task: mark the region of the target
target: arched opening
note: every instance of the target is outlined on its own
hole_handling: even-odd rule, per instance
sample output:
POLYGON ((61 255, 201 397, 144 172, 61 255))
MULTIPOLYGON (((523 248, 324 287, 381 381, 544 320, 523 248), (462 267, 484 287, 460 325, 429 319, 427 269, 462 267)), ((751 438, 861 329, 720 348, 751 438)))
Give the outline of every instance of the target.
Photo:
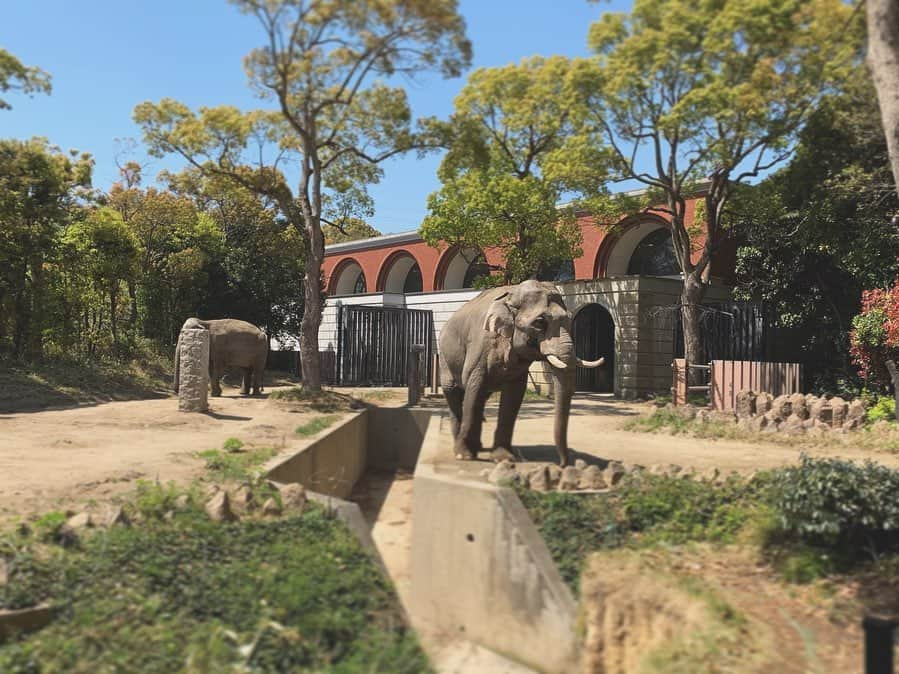
POLYGON ((441 284, 439 281, 437 286, 445 290, 472 288, 477 279, 490 274, 490 269, 482 252, 475 248, 459 248, 449 254, 448 262, 444 266, 441 284))
POLYGON ((399 251, 385 261, 378 285, 379 290, 390 293, 407 293, 422 292, 423 286, 420 267, 412 255, 404 251, 399 251))
POLYGON ((331 283, 331 294, 337 296, 359 294, 363 294, 367 292, 367 284, 364 273, 360 265, 354 260, 349 260, 340 265, 334 272, 336 276, 331 283))
POLYGON ((671 276, 680 274, 680 269, 673 246, 671 232, 667 229, 657 229, 644 237, 635 248, 628 265, 628 275, 671 276))
POLYGON ((575 316, 572 327, 576 355, 585 360, 595 360, 601 357, 605 357, 605 363, 598 368, 591 369, 578 367, 576 371, 576 390, 607 393, 614 393, 615 353, 615 327, 610 312, 598 304, 592 303, 583 307, 575 316))
POLYGON ((537 274, 537 280, 558 283, 562 283, 575 280, 574 260, 563 260, 552 264, 543 265, 537 274))
POLYGON ((680 269, 675 256, 668 223, 659 219, 651 218, 629 225, 603 243, 597 256, 596 275, 610 277, 630 275, 669 276, 680 277, 680 269))

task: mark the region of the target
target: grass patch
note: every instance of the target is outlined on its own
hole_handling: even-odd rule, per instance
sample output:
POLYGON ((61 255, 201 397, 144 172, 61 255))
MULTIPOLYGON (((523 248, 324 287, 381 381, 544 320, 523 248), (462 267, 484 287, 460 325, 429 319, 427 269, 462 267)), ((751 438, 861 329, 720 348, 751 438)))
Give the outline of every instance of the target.
POLYGON ((197 456, 205 461, 205 466, 209 473, 210 478, 216 481, 243 481, 252 478, 254 469, 258 468, 278 453, 276 449, 269 447, 260 447, 246 450, 233 451, 213 449, 199 452, 197 456))
POLYGON ((189 507, 171 520, 149 520, 138 528, 118 527, 87 536, 79 548, 65 550, 17 533, 0 537, 0 553, 10 570, 10 582, 0 587, 0 608, 19 608, 50 599, 60 608, 55 622, 38 632, 14 639, 0 647, 0 671, 11 674, 39 672, 84 673, 122 671, 156 674, 233 671, 358 673, 383 672, 416 674, 431 670, 412 633, 404 625, 401 609, 389 584, 345 527, 321 507, 311 503, 301 516, 220 524, 209 521, 198 507, 189 507))
POLYGON ((223 449, 228 452, 236 452, 241 450, 244 444, 239 438, 232 437, 225 440, 223 444, 223 449))
POLYGON ((0 413, 29 411, 88 403, 166 397, 171 392, 171 361, 165 355, 148 355, 140 359, 126 363, 72 359, 50 360, 38 363, 24 363, 8 360, 0 360, 0 413))
POLYGON ((295 429, 295 433, 304 437, 310 437, 315 435, 334 424, 340 419, 340 415, 327 415, 316 417, 304 424, 299 426, 295 429))
POLYGON ((309 392, 298 386, 290 388, 275 390, 270 395, 270 399, 287 403, 295 403, 319 412, 339 412, 353 409, 358 403, 354 397, 346 394, 328 390, 322 390, 318 392, 309 392))

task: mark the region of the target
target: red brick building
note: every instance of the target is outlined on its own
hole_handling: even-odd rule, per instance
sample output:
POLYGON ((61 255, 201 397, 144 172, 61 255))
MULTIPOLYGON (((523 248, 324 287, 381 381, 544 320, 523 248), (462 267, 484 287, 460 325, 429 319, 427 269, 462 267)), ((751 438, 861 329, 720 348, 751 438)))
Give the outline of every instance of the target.
MULTIPOLYGON (((651 307, 677 305, 682 278, 673 251, 668 221, 656 213, 642 213, 622 219, 615 227, 600 227, 589 214, 577 217, 583 235, 582 256, 545 273, 543 279, 557 282, 575 319, 574 335, 580 357, 589 358, 605 355, 608 365, 598 370, 579 373, 579 385, 581 389, 612 392, 626 397, 670 387, 671 333, 645 320, 651 307)), ((499 251, 464 249, 454 246, 430 247, 413 231, 326 246, 324 273, 328 299, 319 336, 322 350, 337 350, 337 308, 341 305, 369 305, 431 309, 434 325, 433 344, 448 316, 478 292, 471 289, 473 280, 493 265, 502 266, 499 251)), ((734 247, 725 245, 713 256, 707 295, 711 298, 727 298, 734 265, 734 247)), ((687 227, 692 227, 699 197, 687 203, 687 227)), ((534 374, 534 384, 539 387, 542 380, 538 367, 534 374)))

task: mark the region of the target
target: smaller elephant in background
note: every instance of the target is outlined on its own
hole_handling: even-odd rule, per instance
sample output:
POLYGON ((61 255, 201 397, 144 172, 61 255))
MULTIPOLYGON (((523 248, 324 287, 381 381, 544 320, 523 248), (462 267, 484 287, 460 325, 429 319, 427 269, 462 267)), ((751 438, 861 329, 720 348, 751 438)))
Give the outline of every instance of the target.
MULTIPOLYGON (((250 393, 251 387, 253 395, 259 395, 263 389, 263 376, 268 353, 268 338, 259 328, 245 321, 233 319, 203 320, 196 318, 188 318, 181 329, 202 327, 210 331, 209 373, 213 396, 221 396, 222 392, 220 382, 228 367, 237 367, 243 370, 241 393, 245 395, 250 393)), ((175 356, 174 391, 178 392, 179 387, 181 340, 179 335, 175 356)))

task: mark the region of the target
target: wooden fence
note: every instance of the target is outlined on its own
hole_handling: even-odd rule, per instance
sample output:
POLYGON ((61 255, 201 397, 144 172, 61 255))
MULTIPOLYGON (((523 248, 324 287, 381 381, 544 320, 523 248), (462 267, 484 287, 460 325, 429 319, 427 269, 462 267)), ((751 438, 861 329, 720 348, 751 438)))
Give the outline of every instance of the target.
POLYGON ((675 359, 672 365, 673 375, 672 397, 675 404, 682 404, 686 402, 690 392, 707 391, 713 410, 734 410, 737 393, 744 390, 769 393, 775 396, 801 392, 802 380, 802 364, 792 363, 723 360, 714 360, 708 365, 698 365, 688 364, 685 359, 675 359), (696 371, 707 371, 708 384, 696 385, 696 371), (690 385, 688 386, 687 375, 690 371, 690 385))

